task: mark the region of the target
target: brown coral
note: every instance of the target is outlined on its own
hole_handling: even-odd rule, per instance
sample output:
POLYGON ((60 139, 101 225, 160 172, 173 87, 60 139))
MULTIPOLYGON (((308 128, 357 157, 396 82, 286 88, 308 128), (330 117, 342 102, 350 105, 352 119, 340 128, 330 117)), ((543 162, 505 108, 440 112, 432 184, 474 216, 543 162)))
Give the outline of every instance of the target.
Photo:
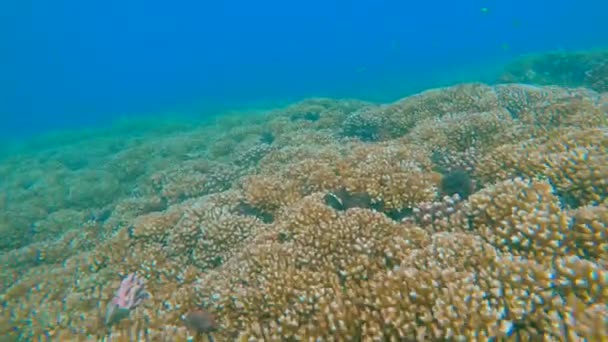
MULTIPOLYGON (((108 179, 100 186, 102 197, 71 209, 66 199, 50 204, 59 194, 50 189, 46 194, 35 180, 44 172, 17 177, 8 165, 0 170, 11 181, 0 186, 14 197, 1 199, 0 226, 8 241, 2 243, 0 334, 9 340, 30 339, 86 340, 90 336, 119 340, 184 341, 190 332, 207 332, 212 324, 217 341, 250 340, 282 341, 287 340, 602 340, 607 339, 608 260, 606 238, 608 223, 608 143, 606 97, 589 90, 509 85, 468 84, 432 90, 381 106, 346 100, 315 99, 249 119, 225 118, 182 135, 154 136, 116 154, 106 169, 83 171, 88 162, 65 152, 60 165, 47 163, 57 174, 43 178, 55 188, 66 175, 81 174, 84 181, 96 174, 108 179), (109 329, 100 318, 120 279, 133 271, 145 278, 150 297, 128 317, 109 329), (466 198, 444 198, 441 180, 456 170, 465 170, 471 185, 466 198), (51 228, 53 233, 28 236, 30 223, 34 229, 51 228), (160 156, 149 161, 140 154, 159 149, 160 156), (22 209, 8 199, 30 204, 22 209)), ((91 192, 82 188, 67 199, 87 199, 91 192)))

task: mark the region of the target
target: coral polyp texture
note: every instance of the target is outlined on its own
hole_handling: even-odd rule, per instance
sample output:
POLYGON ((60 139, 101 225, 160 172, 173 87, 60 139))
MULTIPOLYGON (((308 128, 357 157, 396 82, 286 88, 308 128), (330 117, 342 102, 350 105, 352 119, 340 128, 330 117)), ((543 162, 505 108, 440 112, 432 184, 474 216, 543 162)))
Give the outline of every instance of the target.
POLYGON ((591 89, 517 84, 463 84, 424 92, 385 105, 352 100, 309 99, 281 109, 251 115, 219 117, 212 122, 142 132, 137 136, 125 135, 90 137, 74 145, 62 142, 43 152, 7 157, 0 166, 1 187, 0 196, 0 335, 3 341, 90 341, 94 340, 207 341, 606 341, 608 332, 608 97, 591 89))

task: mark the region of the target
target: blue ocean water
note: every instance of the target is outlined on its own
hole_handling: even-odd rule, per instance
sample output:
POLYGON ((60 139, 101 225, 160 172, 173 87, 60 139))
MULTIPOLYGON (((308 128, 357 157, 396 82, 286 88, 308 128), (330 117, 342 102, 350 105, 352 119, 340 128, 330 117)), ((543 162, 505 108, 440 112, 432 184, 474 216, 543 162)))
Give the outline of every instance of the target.
POLYGON ((492 81, 497 65, 519 54, 558 49, 584 49, 602 46, 608 42, 608 2, 599 0, 515 1, 484 0, 462 1, 309 1, 305 2, 265 1, 90 1, 61 0, 50 2, 23 0, 0 4, 0 135, 18 137, 61 128, 93 127, 123 116, 146 115, 173 112, 201 115, 235 107, 261 106, 313 96, 352 97, 370 100, 387 101, 434 86, 463 81, 492 81))

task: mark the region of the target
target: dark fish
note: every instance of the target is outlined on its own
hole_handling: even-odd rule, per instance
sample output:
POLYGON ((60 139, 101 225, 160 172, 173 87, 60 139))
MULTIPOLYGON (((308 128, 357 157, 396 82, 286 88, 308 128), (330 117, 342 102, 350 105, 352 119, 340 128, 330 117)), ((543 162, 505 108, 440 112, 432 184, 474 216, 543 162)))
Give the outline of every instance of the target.
POLYGON ((207 311, 203 309, 195 309, 185 314, 182 318, 186 327, 194 332, 198 335, 202 334, 206 334, 209 340, 209 341, 213 342, 214 340, 211 333, 218 329, 218 325, 213 315, 207 311))

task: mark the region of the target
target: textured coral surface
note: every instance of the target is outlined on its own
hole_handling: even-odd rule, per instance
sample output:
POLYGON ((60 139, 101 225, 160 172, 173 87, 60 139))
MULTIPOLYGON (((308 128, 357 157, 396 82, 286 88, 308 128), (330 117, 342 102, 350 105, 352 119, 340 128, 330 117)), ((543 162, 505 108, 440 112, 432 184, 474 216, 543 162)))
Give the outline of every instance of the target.
POLYGON ((553 52, 528 55, 522 57, 508 65, 505 71, 500 77, 501 82, 511 82, 530 83, 542 85, 559 85, 573 87, 583 86, 599 92, 604 92, 608 91, 608 50, 585 51, 557 51, 553 52))
POLYGON ((163 128, 134 133, 127 125, 112 132, 54 144, 43 151, 6 157, 0 164, 0 335, 3 341, 130 341, 134 340, 167 341, 205 340, 226 341, 606 341, 608 332, 608 96, 588 89, 551 86, 463 84, 420 93, 385 105, 352 100, 309 99, 281 109, 245 116, 229 116, 199 125, 166 124, 163 128), (134 272, 144 281, 147 295, 126 317, 109 326, 104 316, 122 280, 134 272))

